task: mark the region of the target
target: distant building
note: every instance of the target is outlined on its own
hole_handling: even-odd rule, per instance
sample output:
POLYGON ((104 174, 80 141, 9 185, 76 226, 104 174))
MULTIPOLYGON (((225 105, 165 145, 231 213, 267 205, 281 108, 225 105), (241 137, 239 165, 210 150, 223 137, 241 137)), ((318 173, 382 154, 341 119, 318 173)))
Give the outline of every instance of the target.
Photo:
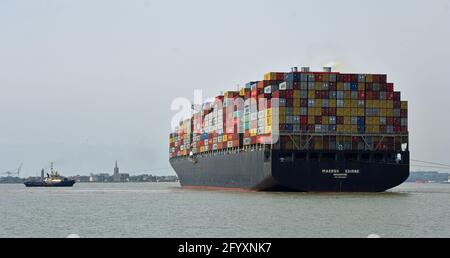
POLYGON ((129 174, 125 173, 119 173, 119 168, 116 160, 113 176, 113 182, 128 182, 130 177, 129 174))
POLYGON ((111 176, 107 173, 103 173, 99 174, 91 175, 89 179, 90 182, 111 182, 112 180, 111 176))

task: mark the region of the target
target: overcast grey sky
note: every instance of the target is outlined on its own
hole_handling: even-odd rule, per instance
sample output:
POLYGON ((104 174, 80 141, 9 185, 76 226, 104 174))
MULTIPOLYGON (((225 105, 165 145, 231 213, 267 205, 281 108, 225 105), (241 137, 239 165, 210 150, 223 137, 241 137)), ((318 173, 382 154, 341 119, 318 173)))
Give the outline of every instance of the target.
MULTIPOLYGON (((389 79, 409 102, 409 123, 412 158, 448 163, 450 144, 450 124, 447 114, 450 110, 450 0, 416 1, 288 1, 237 0, 219 1, 149 1, 142 0, 104 1, 39 1, 1 0, 0 5, 0 172, 14 168, 24 161, 24 175, 34 175, 50 161, 55 161, 59 169, 66 175, 104 171, 111 172, 116 158, 123 171, 133 171, 168 167, 168 134, 172 117, 176 112, 170 109, 171 101, 178 96, 192 98, 194 89, 203 89, 207 97, 251 80, 261 79, 264 73, 270 71, 286 71, 292 66, 310 66, 317 69, 330 62, 336 62, 340 72, 355 72, 387 73, 389 79)), ((172 170, 159 170, 158 174, 172 174, 172 170)))

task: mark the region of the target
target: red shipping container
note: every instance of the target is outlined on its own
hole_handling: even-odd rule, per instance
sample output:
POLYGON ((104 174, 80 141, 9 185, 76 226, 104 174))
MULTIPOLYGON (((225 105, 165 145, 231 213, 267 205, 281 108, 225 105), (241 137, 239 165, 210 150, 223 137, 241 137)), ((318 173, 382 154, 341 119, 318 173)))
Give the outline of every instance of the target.
POLYGON ((342 116, 337 116, 336 119, 336 124, 340 125, 344 124, 344 117, 342 116))
POLYGON ((329 114, 329 108, 322 108, 322 115, 324 116, 328 116, 329 114))
POLYGON ((322 94, 322 99, 329 99, 329 91, 323 91, 322 94))
POLYGON ((285 93, 285 97, 288 98, 293 98, 293 90, 286 90, 285 93))
POLYGON ((366 95, 364 91, 358 91, 358 100, 365 100, 366 95))
POLYGON ((392 117, 387 117, 386 120, 386 124, 389 125, 394 125, 394 118, 392 117))
POLYGON ((396 92, 392 93, 394 94, 394 100, 396 101, 400 101, 401 100, 401 96, 400 92, 396 92))
POLYGON ((402 126, 401 129, 401 133, 408 133, 408 131, 407 126, 402 126))
POLYGON ((315 132, 315 125, 308 125, 308 130, 306 131, 313 133, 315 132))
POLYGON ((301 125, 307 125, 308 123, 308 117, 306 116, 301 116, 300 119, 301 125))
POLYGON ((394 100, 393 103, 393 107, 397 109, 401 108, 401 102, 399 101, 394 100))
POLYGON ((334 108, 328 108, 328 115, 331 116, 336 116, 337 110, 337 109, 333 107, 334 108))
POLYGON ((380 91, 382 92, 386 92, 387 91, 387 87, 386 84, 382 83, 384 84, 380 84, 380 91))
POLYGON ((386 91, 389 92, 393 92, 394 88, 394 84, 392 83, 387 83, 386 86, 386 91))
POLYGON ((322 116, 315 116, 315 124, 321 125, 322 123, 322 116))
POLYGON ((323 75, 320 73, 316 73, 314 76, 315 81, 318 82, 322 82, 323 80, 323 75))
POLYGON ((386 95, 386 99, 389 100, 394 100, 394 93, 392 92, 387 92, 386 95))
POLYGON ((276 79, 282 81, 285 79, 285 74, 283 73, 276 73, 276 79))

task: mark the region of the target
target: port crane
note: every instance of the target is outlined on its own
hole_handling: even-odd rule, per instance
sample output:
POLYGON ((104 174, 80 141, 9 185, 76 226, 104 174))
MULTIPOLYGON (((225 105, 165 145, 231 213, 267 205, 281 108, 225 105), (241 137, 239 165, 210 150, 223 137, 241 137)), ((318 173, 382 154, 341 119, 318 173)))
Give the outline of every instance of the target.
POLYGON ((18 167, 16 171, 10 170, 6 171, 0 174, 5 174, 9 177, 11 176, 15 176, 19 177, 20 176, 20 172, 22 168, 23 164, 22 162, 19 167, 18 167))

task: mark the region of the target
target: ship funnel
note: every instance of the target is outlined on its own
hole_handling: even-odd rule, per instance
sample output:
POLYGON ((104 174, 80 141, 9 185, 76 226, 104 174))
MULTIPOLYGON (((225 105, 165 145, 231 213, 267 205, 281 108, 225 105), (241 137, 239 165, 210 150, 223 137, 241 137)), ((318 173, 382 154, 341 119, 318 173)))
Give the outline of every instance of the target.
POLYGON ((310 70, 310 68, 308 67, 302 67, 301 70, 303 72, 309 72, 310 70))
POLYGON ((323 71, 326 72, 332 72, 332 67, 323 67, 323 71))
POLYGON ((291 70, 291 72, 298 72, 298 67, 292 67, 291 70))

